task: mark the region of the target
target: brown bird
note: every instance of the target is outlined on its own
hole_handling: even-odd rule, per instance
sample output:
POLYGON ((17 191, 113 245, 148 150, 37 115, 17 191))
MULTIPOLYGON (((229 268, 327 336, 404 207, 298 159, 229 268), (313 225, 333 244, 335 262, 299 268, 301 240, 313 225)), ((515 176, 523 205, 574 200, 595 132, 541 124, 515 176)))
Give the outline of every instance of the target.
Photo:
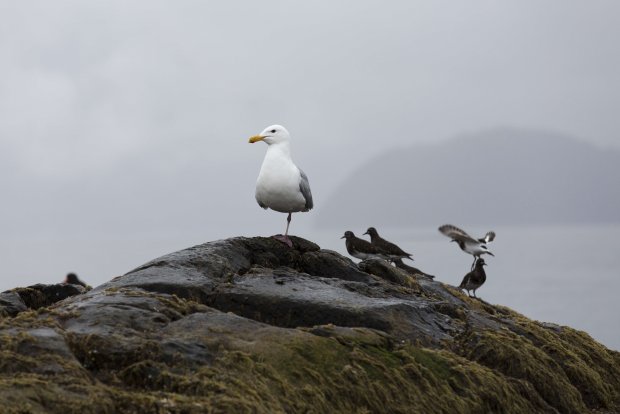
POLYGON ((79 285, 87 288, 87 284, 80 280, 76 274, 74 273, 68 273, 65 278, 64 283, 68 284, 79 285))
POLYGON ((345 242, 346 247, 349 254, 354 257, 362 260, 371 259, 380 259, 387 260, 386 256, 380 253, 377 248, 367 241, 356 237, 353 232, 347 230, 342 238, 346 239, 345 242))
POLYGON ((400 259, 405 258, 412 260, 411 254, 404 251, 397 245, 386 240, 380 237, 377 231, 374 227, 370 227, 364 234, 370 235, 371 240, 371 244, 377 248, 379 252, 386 256, 390 260, 400 259))
POLYGON ((402 259, 398 258, 399 259, 394 259, 392 260, 395 266, 407 272, 412 275, 419 276, 421 276, 428 279, 433 279, 436 277, 434 276, 426 273, 414 267, 408 265, 403 262, 402 259))
POLYGON ((467 291, 469 297, 471 297, 469 290, 473 290, 473 297, 476 298, 475 291, 486 282, 486 274, 483 268, 486 264, 483 258, 479 258, 476 262, 474 270, 471 271, 465 275, 459 287, 459 288, 467 291))

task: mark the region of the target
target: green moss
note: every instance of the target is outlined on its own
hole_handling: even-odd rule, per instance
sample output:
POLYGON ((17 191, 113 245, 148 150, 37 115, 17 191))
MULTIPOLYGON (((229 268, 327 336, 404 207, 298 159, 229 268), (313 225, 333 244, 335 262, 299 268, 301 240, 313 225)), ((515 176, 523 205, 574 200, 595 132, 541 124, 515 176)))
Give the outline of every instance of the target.
POLYGON ((609 394, 610 400, 616 400, 620 399, 620 353, 607 349, 584 332, 578 331, 568 327, 564 327, 557 333, 557 337, 561 340, 565 347, 569 348, 579 361, 579 365, 588 367, 596 372, 600 377, 601 381, 611 387, 609 394))
POLYGON ((16 373, 9 376, 0 375, 0 399, 3 403, 2 413, 30 413, 34 414, 63 413, 69 414, 86 413, 114 413, 114 404, 110 390, 81 377, 73 377, 65 375, 31 374, 16 373))
POLYGON ((452 377, 452 373, 450 369, 450 365, 448 364, 445 356, 442 356, 436 352, 427 349, 419 348, 412 348, 410 352, 418 363, 422 365, 425 368, 431 371, 435 377, 446 380, 452 377))
MULTIPOLYGON (((154 353, 132 353, 132 357, 114 363, 97 362, 97 370, 92 371, 97 379, 84 377, 77 368, 52 377, 28 374, 9 379, 3 376, 1 380, 13 391, 11 403, 30 404, 32 412, 71 413, 75 412, 94 413, 121 412, 125 413, 162 412, 173 413, 236 412, 279 413, 297 412, 320 413, 324 412, 345 413, 399 413, 422 412, 457 413, 496 412, 547 412, 550 408, 541 400, 523 398, 525 385, 503 377, 487 368, 445 351, 437 351, 408 345, 396 347, 383 335, 364 329, 340 330, 327 337, 301 332, 284 336, 278 334, 262 336, 250 349, 226 349, 208 366, 169 366, 154 353), (116 371, 112 366, 125 363, 125 368, 116 371)), ((93 349, 101 345, 89 336, 83 346, 93 349)))
POLYGON ((493 331, 488 330, 471 333, 463 338, 460 351, 466 357, 513 378, 524 380, 530 383, 541 397, 550 405, 564 413, 577 413, 584 412, 586 408, 580 393, 571 382, 566 373, 559 364, 542 350, 526 338, 505 330, 493 331))
POLYGON ((393 413, 426 412, 482 412, 507 402, 514 412, 544 412, 550 410, 540 398, 533 403, 520 396, 521 388, 486 368, 449 353, 408 346, 397 350, 386 349, 384 338, 378 341, 376 336, 368 342, 369 330, 362 337, 355 339, 349 337, 343 342, 334 337, 300 337, 281 345, 277 337, 268 349, 260 349, 258 354, 229 353, 214 366, 226 367, 216 372, 234 372, 235 381, 226 383, 240 388, 238 394, 265 408, 264 404, 275 412, 305 412, 389 412, 393 413), (249 391, 243 377, 249 372, 257 394, 249 391), (466 396, 455 394, 454 389, 469 390, 466 396))
POLYGON ((80 335, 69 333, 66 336, 67 343, 75 356, 86 369, 96 371, 121 369, 139 361, 156 358, 160 353, 159 344, 156 340, 146 340, 142 338, 127 338, 123 336, 111 334, 106 336, 94 335, 80 335))
POLYGON ((579 391, 586 406, 590 408, 609 408, 620 398, 620 365, 614 356, 615 352, 609 350, 594 340, 588 334, 566 327, 552 326, 539 323, 528 319, 514 311, 510 311, 511 330, 527 340, 541 350, 561 367, 571 384, 579 391))
MULTIPOLYGON (((555 413, 577 413, 600 407, 612 410, 618 402, 620 356, 598 344, 585 334, 568 328, 551 328, 530 320, 506 308, 492 306, 456 292, 469 304, 459 321, 466 320, 467 312, 484 312, 511 329, 468 331, 441 350, 400 342, 384 333, 365 328, 344 328, 331 325, 302 329, 282 329, 260 325, 255 332, 213 329, 203 343, 214 357, 208 364, 197 366, 182 360, 172 360, 162 352, 157 332, 144 332, 130 337, 112 334, 88 335, 64 332, 57 322, 76 316, 53 311, 27 312, 0 323, 0 399, 9 413, 184 413, 373 413, 555 413), (49 326, 62 334, 75 359, 43 350, 31 352, 37 340, 27 333, 28 328, 49 326)), ((162 306, 156 309, 172 320, 209 309, 195 302, 138 290, 118 289, 105 294, 150 297, 162 306)))
MULTIPOLYGON (((123 413, 164 412, 168 413, 241 412, 272 413, 304 412, 313 413, 331 412, 338 413, 404 413, 419 412, 452 413, 505 412, 524 413, 553 411, 536 382, 530 386, 532 378, 517 379, 515 375, 507 375, 443 350, 433 350, 410 345, 396 346, 385 336, 367 329, 329 329, 321 336, 299 331, 290 335, 263 335, 253 344, 236 350, 232 342, 229 349, 223 349, 209 366, 170 366, 159 358, 159 353, 143 349, 115 361, 88 360, 97 379, 85 376, 79 366, 69 367, 60 374, 49 376, 27 373, 0 376, 0 384, 11 390, 10 395, 0 393, 14 407, 20 406, 28 412, 73 413, 123 413)), ((91 350, 103 345, 98 338, 89 336, 79 345, 91 350)), ((28 369, 17 364, 16 369, 23 372, 28 369)), ((30 340, 25 334, 15 340, 30 340)), ((11 347, 13 353, 19 349, 18 344, 11 347)), ((502 348, 494 341, 492 346, 502 348)))

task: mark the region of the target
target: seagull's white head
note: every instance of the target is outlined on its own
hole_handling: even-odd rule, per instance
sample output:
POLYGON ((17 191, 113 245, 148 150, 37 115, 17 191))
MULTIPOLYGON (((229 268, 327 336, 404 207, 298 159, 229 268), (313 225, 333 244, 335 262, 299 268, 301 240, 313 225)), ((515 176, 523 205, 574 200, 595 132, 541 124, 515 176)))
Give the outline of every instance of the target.
POLYGON ((266 128, 258 135, 253 136, 249 139, 249 143, 254 143, 259 141, 263 141, 269 145, 285 142, 289 142, 290 138, 289 132, 283 126, 279 125, 273 125, 266 128))

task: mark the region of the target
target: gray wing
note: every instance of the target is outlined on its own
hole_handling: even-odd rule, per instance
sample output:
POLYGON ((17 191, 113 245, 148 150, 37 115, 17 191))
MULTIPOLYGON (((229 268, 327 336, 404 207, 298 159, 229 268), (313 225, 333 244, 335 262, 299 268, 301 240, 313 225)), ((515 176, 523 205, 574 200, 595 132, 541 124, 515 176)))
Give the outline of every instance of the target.
POLYGON ((443 225, 438 229, 442 234, 455 240, 469 241, 470 242, 479 243, 464 231, 455 226, 451 225, 443 225))
POLYGON ((313 201, 309 183, 308 179, 305 173, 300 169, 299 169, 301 177, 300 182, 300 190, 305 199, 306 202, 304 211, 307 211, 313 208, 313 201))

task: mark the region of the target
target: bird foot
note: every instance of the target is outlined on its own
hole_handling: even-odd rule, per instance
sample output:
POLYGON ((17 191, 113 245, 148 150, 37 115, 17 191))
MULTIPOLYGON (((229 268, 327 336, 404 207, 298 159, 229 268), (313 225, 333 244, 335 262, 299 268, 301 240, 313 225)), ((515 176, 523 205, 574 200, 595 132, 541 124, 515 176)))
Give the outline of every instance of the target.
POLYGON ((293 244, 291 239, 287 236, 283 235, 274 235, 273 238, 285 244, 290 248, 293 248, 293 244))

